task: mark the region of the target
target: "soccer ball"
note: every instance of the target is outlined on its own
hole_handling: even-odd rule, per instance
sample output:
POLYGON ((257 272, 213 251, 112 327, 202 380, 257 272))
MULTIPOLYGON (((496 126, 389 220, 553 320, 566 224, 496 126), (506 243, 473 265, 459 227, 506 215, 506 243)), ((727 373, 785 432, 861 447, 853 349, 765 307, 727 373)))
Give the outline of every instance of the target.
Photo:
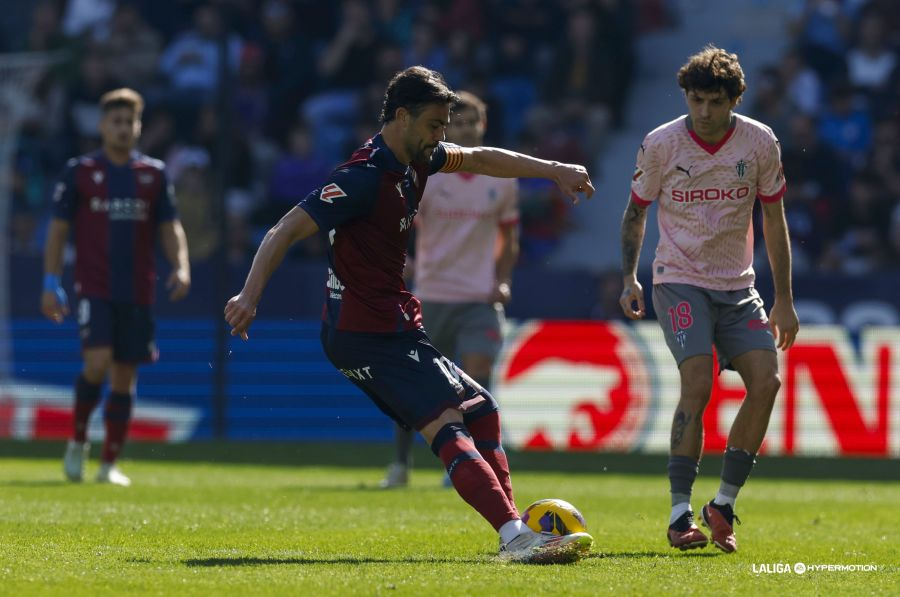
POLYGON ((566 535, 579 532, 586 532, 586 524, 583 516, 572 504, 560 499, 542 499, 532 504, 526 509, 521 518, 522 522, 535 532, 546 532, 558 535, 566 535))

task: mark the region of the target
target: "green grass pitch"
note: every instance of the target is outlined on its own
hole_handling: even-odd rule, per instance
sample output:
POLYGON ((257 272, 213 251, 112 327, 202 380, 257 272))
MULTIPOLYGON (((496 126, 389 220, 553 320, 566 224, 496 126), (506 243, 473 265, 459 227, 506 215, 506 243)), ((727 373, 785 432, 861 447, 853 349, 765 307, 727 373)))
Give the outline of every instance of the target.
MULTIPOLYGON (((666 546, 664 535, 668 504, 665 457, 510 454, 519 509, 540 498, 559 497, 574 503, 584 514, 596 544, 590 557, 569 566, 533 566, 497 562, 495 532, 452 491, 440 487, 441 473, 426 450, 417 447, 418 467, 409 489, 382 491, 375 488, 389 453, 387 447, 363 445, 272 444, 211 444, 176 446, 131 445, 121 467, 134 481, 132 488, 62 482, 60 443, 26 444, 3 441, 0 450, 0 595, 327 595, 647 595, 897 595, 900 591, 900 490, 895 460, 873 464, 887 480, 789 479, 791 467, 802 473, 818 467, 840 473, 839 468, 824 461, 771 461, 775 476, 766 476, 764 459, 737 502, 743 525, 736 527, 740 553, 725 555, 712 548, 681 553, 666 546), (759 572, 763 565, 877 565, 877 571, 759 572)), ((718 463, 704 461, 694 494, 696 510, 717 488, 718 463)), ((841 464, 851 478, 865 464, 841 464)), ((92 460, 87 475, 94 475, 98 464, 92 460)))

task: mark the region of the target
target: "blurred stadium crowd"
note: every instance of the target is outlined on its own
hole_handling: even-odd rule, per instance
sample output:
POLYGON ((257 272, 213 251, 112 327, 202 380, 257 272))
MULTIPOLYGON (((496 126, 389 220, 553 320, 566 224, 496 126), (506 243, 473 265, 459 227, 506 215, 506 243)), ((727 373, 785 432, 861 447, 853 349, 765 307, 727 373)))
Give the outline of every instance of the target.
POLYGON ((792 241, 795 272, 824 271, 856 275, 900 267, 900 52, 900 3, 893 0, 807 0, 797 3, 795 17, 790 24, 791 44, 777 65, 768 66, 754 77, 749 90, 750 105, 741 110, 773 127, 783 146, 783 163, 788 182, 785 205, 792 241))
MULTIPOLYGON (((114 87, 131 86, 148 101, 140 150, 167 161, 195 262, 210 258, 224 240, 215 218, 214 189, 223 186, 226 219, 225 250, 234 263, 250 258, 264 230, 316 185, 354 148, 377 131, 384 85, 395 71, 419 63, 441 71, 453 88, 468 89, 489 101, 488 143, 577 163, 594 164, 608 135, 628 124, 628 94, 637 71, 636 42, 641 33, 678 25, 672 0, 340 0, 217 0, 43 0, 16 4, 3 17, 7 30, 0 40, 2 52, 65 50, 66 58, 43 77, 20 136, 14 170, 11 245, 17 253, 40 253, 53 180, 68 157, 97 148, 98 97, 114 87), (216 90, 224 67, 231 73, 225 111, 216 105, 216 90)), ((786 203, 797 270, 863 273, 900 265, 900 3, 889 0, 796 0, 789 48, 780 63, 748 75, 750 88, 741 111, 772 126, 782 141, 788 184, 786 203)), ((568 206, 551 183, 522 182, 523 261, 537 263, 555 248, 568 225, 568 206)), ((322 256, 323 248, 316 239, 292 252, 298 258, 322 256)))

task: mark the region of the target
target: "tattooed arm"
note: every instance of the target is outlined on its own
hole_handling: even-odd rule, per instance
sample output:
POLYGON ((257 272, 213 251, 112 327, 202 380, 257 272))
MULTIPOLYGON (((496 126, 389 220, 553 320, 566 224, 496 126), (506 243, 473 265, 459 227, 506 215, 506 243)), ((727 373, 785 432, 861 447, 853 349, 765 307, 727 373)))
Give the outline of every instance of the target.
POLYGON ((637 279, 637 265, 644 237, 647 213, 647 208, 639 205, 635 201, 629 200, 623 218, 621 229, 621 238, 623 281, 624 288, 620 298, 620 305, 628 318, 634 320, 643 318, 646 312, 644 303, 642 286, 637 279))

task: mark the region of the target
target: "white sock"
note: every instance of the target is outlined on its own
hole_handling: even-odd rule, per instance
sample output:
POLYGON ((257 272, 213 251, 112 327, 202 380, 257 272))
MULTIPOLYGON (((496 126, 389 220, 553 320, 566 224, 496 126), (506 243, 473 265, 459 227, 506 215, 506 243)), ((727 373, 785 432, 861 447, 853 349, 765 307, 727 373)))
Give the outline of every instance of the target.
POLYGON ((736 496, 728 496, 719 491, 716 495, 714 499, 714 503, 718 505, 724 505, 729 504, 734 510, 735 504, 736 496))
POLYGON ((500 527, 499 532, 501 539, 504 544, 508 543, 528 528, 522 523, 521 519, 512 519, 500 527))
POLYGON ((670 517, 670 525, 674 524, 677 519, 682 516, 685 512, 692 511, 691 507, 689 502, 683 502, 672 506, 670 517))

